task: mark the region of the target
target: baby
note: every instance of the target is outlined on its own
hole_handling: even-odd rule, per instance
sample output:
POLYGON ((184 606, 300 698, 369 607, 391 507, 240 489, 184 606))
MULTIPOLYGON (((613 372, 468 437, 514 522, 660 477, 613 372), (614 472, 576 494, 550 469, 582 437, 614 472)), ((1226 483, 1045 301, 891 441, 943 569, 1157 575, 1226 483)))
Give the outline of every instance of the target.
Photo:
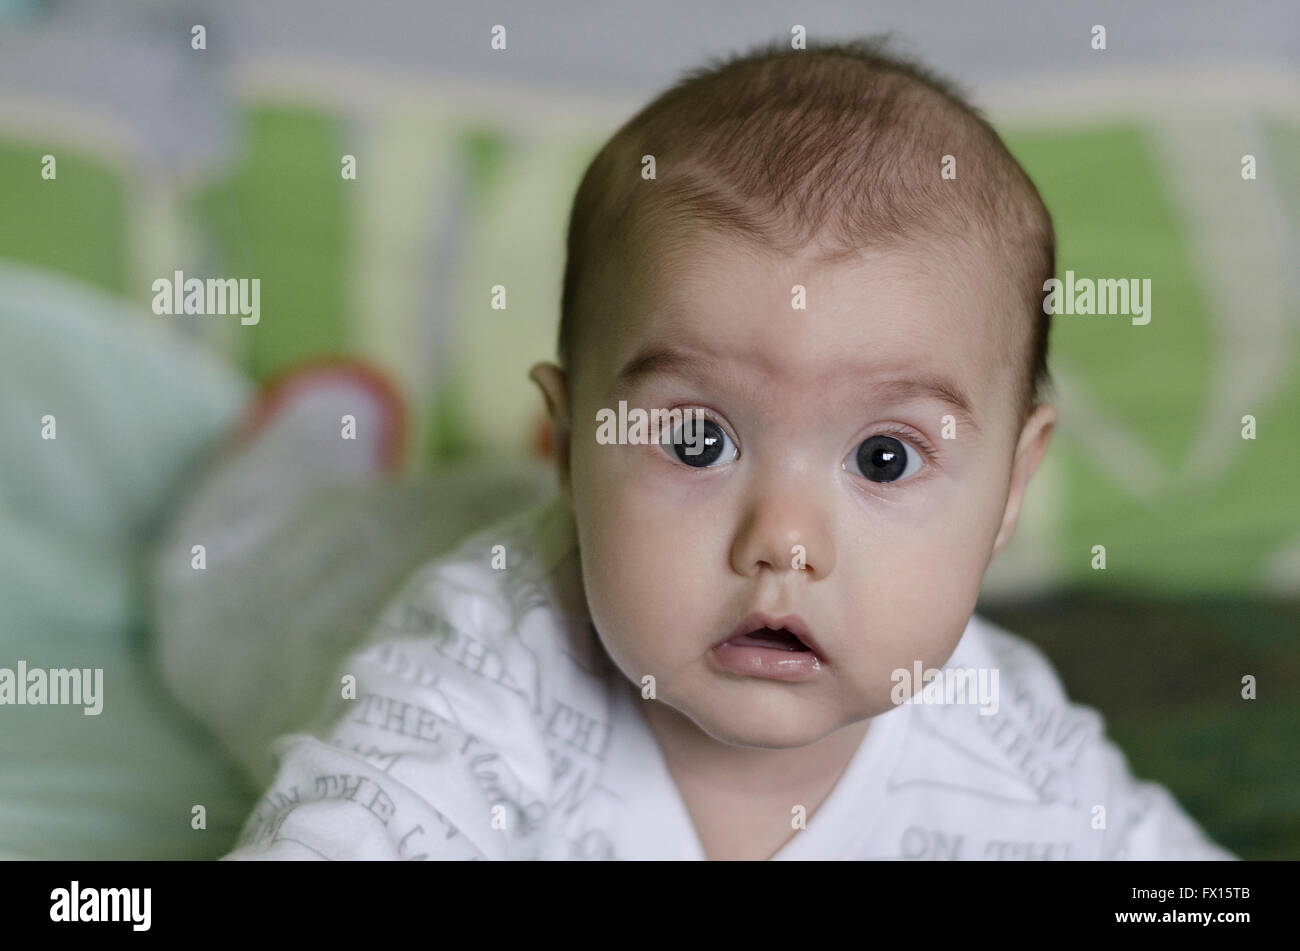
POLYGON ((690 74, 624 125, 593 160, 576 194, 568 238, 558 362, 532 368, 550 414, 560 492, 421 567, 388 605, 368 639, 342 665, 317 723, 275 741, 279 772, 228 858, 964 859, 1233 858, 1209 840, 1160 785, 1135 781, 1095 711, 1071 703, 1041 652, 973 614, 984 572, 1013 535, 1025 490, 1047 448, 1057 413, 1044 402, 1048 327, 1041 296, 1055 266, 1053 225, 1033 185, 992 129, 942 81, 866 42, 756 51, 690 74), (628 411, 680 411, 685 421, 655 436, 642 427, 618 428, 621 439, 598 438, 599 421, 628 411))

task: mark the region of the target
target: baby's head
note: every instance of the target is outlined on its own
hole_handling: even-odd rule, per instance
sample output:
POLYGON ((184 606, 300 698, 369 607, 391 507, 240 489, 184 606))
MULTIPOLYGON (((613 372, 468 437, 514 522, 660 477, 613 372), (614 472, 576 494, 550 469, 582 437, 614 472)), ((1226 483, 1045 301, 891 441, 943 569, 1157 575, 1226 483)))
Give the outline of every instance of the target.
POLYGON ((891 707, 896 669, 943 667, 964 632, 988 564, 1014 533, 1023 492, 1048 443, 1056 412, 1044 403, 1048 322, 1040 295, 1054 268, 1053 226, 1035 188, 989 126, 936 78, 865 43, 794 50, 770 48, 691 74, 624 125, 590 164, 573 204, 562 306, 559 362, 533 368, 551 413, 561 486, 574 514, 589 612, 606 651, 630 682, 654 676, 656 696, 723 743, 757 747, 800 747, 891 707), (597 431, 622 400, 630 410, 703 410, 707 421, 703 452, 676 430, 670 443, 608 444, 597 431), (720 644, 753 623, 755 611, 777 622, 796 614, 814 651, 720 644))

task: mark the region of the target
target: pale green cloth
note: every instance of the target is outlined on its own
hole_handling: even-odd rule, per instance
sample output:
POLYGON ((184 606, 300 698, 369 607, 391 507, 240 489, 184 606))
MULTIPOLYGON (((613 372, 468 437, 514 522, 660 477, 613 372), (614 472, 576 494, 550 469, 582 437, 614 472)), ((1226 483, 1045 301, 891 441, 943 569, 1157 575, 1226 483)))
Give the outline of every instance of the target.
POLYGON ((9 858, 71 859, 206 858, 224 851, 254 792, 217 751, 210 735, 166 694, 146 655, 140 568, 152 534, 213 439, 230 425, 250 389, 239 375, 187 341, 163 318, 131 312, 111 297, 64 278, 0 262, 0 496, 0 666, 103 668, 103 710, 98 716, 84 716, 82 706, 0 706, 0 853, 9 858), (191 828, 192 808, 206 809, 206 831, 191 828), (42 439, 42 416, 53 415, 56 439, 42 439))

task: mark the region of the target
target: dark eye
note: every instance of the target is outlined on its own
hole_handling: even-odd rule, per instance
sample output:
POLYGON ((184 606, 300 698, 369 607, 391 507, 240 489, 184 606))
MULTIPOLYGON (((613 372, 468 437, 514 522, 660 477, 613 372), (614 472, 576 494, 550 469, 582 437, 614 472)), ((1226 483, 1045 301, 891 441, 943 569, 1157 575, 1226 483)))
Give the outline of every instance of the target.
POLYGON ((664 449, 672 457, 678 461, 694 468, 712 467, 719 462, 725 463, 733 460, 737 454, 736 448, 724 431, 710 419, 704 418, 702 427, 689 417, 682 423, 675 427, 665 436, 664 449))
POLYGON ((844 463, 844 467, 876 483, 892 483, 911 476, 920 469, 921 459, 919 452, 910 449, 898 438, 878 433, 863 441, 844 463))

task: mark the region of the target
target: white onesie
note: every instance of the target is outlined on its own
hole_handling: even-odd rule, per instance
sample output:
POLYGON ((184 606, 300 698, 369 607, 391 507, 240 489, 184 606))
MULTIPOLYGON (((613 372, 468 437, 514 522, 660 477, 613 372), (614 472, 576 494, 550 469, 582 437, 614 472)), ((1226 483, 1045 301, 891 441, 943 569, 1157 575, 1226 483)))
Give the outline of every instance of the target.
MULTIPOLYGON (((638 704, 646 702, 606 656, 581 605, 578 555, 571 517, 560 496, 473 536, 451 553, 420 568, 389 604, 370 636, 339 668, 335 690, 313 725, 275 740, 279 771, 227 859, 703 859, 703 849, 638 704)), ((1048 660, 1028 643, 973 615, 947 668, 997 669, 1000 702, 991 716, 974 703, 905 703, 877 717, 832 793, 774 858, 782 859, 1233 859, 1209 840, 1161 785, 1134 780, 1095 710, 1069 702, 1048 660)))

